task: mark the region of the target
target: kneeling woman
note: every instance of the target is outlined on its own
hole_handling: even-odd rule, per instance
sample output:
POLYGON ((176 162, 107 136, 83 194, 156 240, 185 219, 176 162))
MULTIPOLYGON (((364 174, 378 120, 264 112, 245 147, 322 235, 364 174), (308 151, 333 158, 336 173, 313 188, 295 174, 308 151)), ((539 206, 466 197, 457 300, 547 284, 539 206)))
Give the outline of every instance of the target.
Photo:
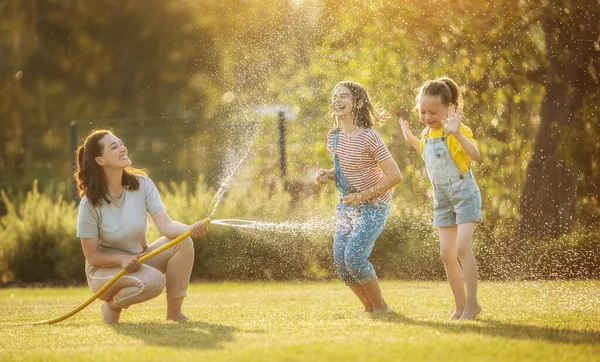
POLYGON ((156 249, 189 230, 194 237, 205 235, 208 229, 201 220, 190 226, 171 220, 166 211, 156 187, 144 171, 131 167, 127 149, 121 140, 108 130, 99 130, 91 133, 77 151, 77 168, 75 175, 81 199, 79 210, 77 234, 81 241, 86 260, 86 277, 91 290, 95 293, 124 268, 128 272, 99 297, 104 303, 101 308, 103 321, 107 323, 117 323, 123 308, 155 298, 166 288, 167 307, 166 320, 187 320, 181 310, 183 300, 186 295, 194 259, 193 241, 190 237, 141 264, 139 257, 156 249), (151 215, 154 223, 163 236, 149 245, 146 236, 148 226, 147 213, 151 215))

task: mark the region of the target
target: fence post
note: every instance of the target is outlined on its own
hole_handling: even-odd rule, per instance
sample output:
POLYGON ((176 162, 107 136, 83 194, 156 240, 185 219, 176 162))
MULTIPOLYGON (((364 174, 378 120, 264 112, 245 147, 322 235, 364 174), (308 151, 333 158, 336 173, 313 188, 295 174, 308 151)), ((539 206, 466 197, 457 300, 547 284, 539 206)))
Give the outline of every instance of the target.
POLYGON ((70 130, 71 152, 71 156, 72 166, 71 168, 72 198, 77 205, 79 201, 77 186, 76 182, 73 176, 73 174, 76 169, 76 165, 77 137, 76 122, 71 120, 70 125, 70 130))
POLYGON ((286 134, 285 115, 284 111, 279 111, 278 114, 279 130, 280 138, 279 142, 280 148, 280 158, 281 176, 284 177, 286 176, 286 167, 287 169, 286 160, 285 138, 286 134))

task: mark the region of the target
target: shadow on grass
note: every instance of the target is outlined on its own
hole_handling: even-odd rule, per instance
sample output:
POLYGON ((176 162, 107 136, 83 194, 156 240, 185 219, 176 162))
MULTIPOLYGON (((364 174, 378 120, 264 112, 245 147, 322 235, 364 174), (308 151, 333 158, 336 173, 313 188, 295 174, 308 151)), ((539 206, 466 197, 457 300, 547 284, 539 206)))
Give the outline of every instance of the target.
POLYGON ((386 322, 429 327, 454 333, 474 332, 491 336, 518 339, 544 340, 549 342, 575 344, 595 344, 600 343, 600 332, 596 331, 584 331, 559 328, 533 326, 514 324, 488 319, 482 319, 478 318, 475 323, 471 322, 464 323, 459 321, 439 322, 416 320, 394 312, 387 314, 376 314, 372 315, 373 319, 386 322))
POLYGON ((184 348, 205 349, 217 349, 222 348, 222 344, 233 340, 232 333, 236 331, 236 328, 224 325, 193 321, 182 323, 121 323, 110 326, 118 333, 137 338, 144 341, 147 345, 155 345, 184 348))

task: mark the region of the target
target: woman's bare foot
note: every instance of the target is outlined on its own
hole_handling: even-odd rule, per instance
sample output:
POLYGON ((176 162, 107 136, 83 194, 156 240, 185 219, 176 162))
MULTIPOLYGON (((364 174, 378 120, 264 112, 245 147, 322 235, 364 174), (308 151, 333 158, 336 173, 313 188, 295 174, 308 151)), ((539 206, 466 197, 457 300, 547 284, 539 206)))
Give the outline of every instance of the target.
POLYGON ((184 297, 180 297, 167 300, 167 305, 166 320, 171 320, 179 322, 184 322, 188 320, 188 317, 181 312, 184 299, 184 297))
POLYGON ((102 318, 103 322, 109 324, 118 323, 120 318, 120 314, 123 309, 117 306, 113 299, 111 299, 104 303, 101 308, 102 314, 102 318))
POLYGON ((173 316, 169 316, 171 315, 167 314, 166 320, 170 320, 178 322, 185 322, 189 320, 189 318, 185 315, 182 313, 178 313, 180 314, 173 316))
POLYGON ((477 315, 481 312, 482 308, 478 303, 475 307, 471 307, 467 306, 464 311, 461 317, 460 316, 460 320, 471 320, 475 319, 477 315))

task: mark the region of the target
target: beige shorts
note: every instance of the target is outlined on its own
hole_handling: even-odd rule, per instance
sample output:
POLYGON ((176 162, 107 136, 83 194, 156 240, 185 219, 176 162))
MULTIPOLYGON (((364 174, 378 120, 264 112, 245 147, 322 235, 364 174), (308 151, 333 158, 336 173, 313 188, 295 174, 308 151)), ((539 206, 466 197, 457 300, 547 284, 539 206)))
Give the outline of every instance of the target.
MULTIPOLYGON (((162 293, 166 285, 166 295, 167 299, 186 297, 194 258, 193 240, 188 237, 176 245, 145 261, 140 269, 132 273, 127 273, 118 280, 98 298, 104 302, 113 298, 119 307, 126 308, 133 304, 140 303, 156 297, 162 293)), ((94 294, 123 269, 120 267, 102 267, 91 265, 86 260, 86 277, 91 290, 94 294)), ((151 252, 172 240, 162 236, 145 249, 144 253, 151 252)))

